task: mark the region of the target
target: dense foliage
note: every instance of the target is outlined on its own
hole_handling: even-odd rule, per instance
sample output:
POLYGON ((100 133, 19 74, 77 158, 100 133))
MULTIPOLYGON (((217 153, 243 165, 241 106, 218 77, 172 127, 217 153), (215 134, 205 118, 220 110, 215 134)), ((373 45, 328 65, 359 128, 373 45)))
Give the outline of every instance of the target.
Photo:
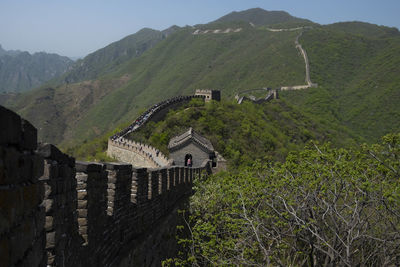
POLYGON ((271 158, 278 160, 283 160, 289 151, 301 148, 310 139, 325 141, 330 140, 339 146, 348 145, 354 142, 349 132, 342 128, 329 122, 317 123, 299 111, 294 107, 287 104, 282 100, 274 100, 268 103, 258 105, 251 102, 245 102, 240 105, 233 102, 217 102, 205 103, 199 99, 194 99, 188 104, 177 110, 170 111, 164 120, 157 123, 151 122, 129 136, 134 140, 149 144, 160 149, 163 153, 168 154, 168 143, 171 138, 184 132, 190 127, 206 137, 211 141, 215 149, 230 161, 231 165, 236 166, 248 164, 256 159, 271 158))
POLYGON ((338 121, 363 137, 369 142, 376 142, 382 136, 388 133, 400 131, 400 111, 399 107, 400 97, 399 89, 400 79, 400 33, 395 29, 363 23, 341 23, 315 28, 304 33, 300 40, 309 57, 312 81, 318 83, 319 87, 315 89, 305 90, 301 92, 289 92, 282 94, 284 98, 315 117, 338 121))
POLYGON ((168 264, 202 266, 325 266, 395 266, 400 264, 400 134, 384 136, 382 144, 369 146, 365 145, 356 150, 336 149, 327 144, 310 143, 303 151, 290 153, 285 163, 259 163, 236 174, 222 173, 211 177, 204 181, 198 181, 196 191, 191 200, 190 219, 187 223, 189 237, 179 239, 185 250, 181 251, 180 257, 164 262, 168 264))

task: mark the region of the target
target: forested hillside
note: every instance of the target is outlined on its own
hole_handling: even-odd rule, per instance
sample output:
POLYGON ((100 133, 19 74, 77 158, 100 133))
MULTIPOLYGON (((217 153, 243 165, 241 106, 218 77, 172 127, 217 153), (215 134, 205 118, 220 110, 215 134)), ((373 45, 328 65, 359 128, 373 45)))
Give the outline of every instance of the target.
POLYGON ((237 91, 265 87, 277 88, 290 85, 303 84, 305 73, 304 60, 294 42, 297 36, 304 31, 299 41, 307 52, 310 63, 312 81, 319 84, 319 88, 282 93, 281 97, 311 116, 318 122, 329 121, 349 128, 351 132, 361 136, 371 143, 383 134, 399 129, 399 64, 400 37, 396 29, 356 22, 322 26, 303 19, 295 18, 283 12, 269 12, 258 9, 251 10, 232 13, 212 23, 181 28, 174 27, 162 32, 146 29, 110 45, 90 55, 84 59, 60 80, 55 80, 47 86, 16 97, 0 97, 0 102, 20 113, 38 127, 40 140, 66 145, 88 141, 132 120, 145 108, 159 101, 181 94, 192 94, 196 88, 209 88, 221 90, 223 98, 231 99, 237 91), (268 28, 289 28, 307 26, 293 31, 270 32, 268 28), (197 29, 208 30, 206 34, 193 34, 197 29))
POLYGON ((170 34, 179 29, 176 25, 166 30, 161 31, 145 28, 137 32, 107 46, 90 54, 83 59, 78 61, 75 67, 70 71, 61 77, 55 80, 54 83, 56 85, 60 83, 75 83, 87 80, 95 79, 102 75, 117 70, 118 66, 127 61, 140 56, 147 50, 150 49, 170 34))
POLYGON ((370 141, 376 142, 382 135, 400 130, 400 77, 400 33, 395 29, 360 23, 343 23, 330 25, 305 32, 300 41, 308 52, 311 68, 311 76, 314 82, 319 83, 319 88, 298 92, 289 92, 281 95, 290 102, 313 114, 320 119, 337 120, 370 141))
POLYGON ((195 193, 191 200, 186 223, 179 228, 181 232, 179 241, 183 248, 177 257, 166 261, 165 266, 354 266, 399 266, 399 230, 400 186, 399 182, 400 164, 400 135, 392 134, 384 137, 380 143, 372 146, 363 146, 353 149, 336 149, 326 144, 311 143, 303 150, 291 153, 284 163, 260 161, 248 168, 243 168, 238 172, 221 173, 206 180, 197 180, 195 193))
POLYGON ((245 23, 240 33, 193 35, 193 28, 189 27, 179 30, 139 57, 122 64, 116 72, 110 73, 93 81, 62 85, 54 88, 42 89, 19 97, 13 107, 27 117, 40 129, 39 135, 41 139, 58 143, 88 139, 110 130, 136 116, 139 110, 163 99, 183 94, 192 94, 196 88, 213 88, 221 90, 224 97, 233 96, 235 91, 249 88, 276 87, 282 84, 298 84, 304 80, 304 63, 294 46, 295 32, 272 33, 262 29, 256 29, 245 23), (59 114, 58 121, 62 121, 63 125, 54 125, 56 121, 46 119, 48 112, 40 112, 45 109, 53 109, 52 114, 59 114), (73 100, 69 90, 75 88, 81 98, 73 100), (43 107, 38 110, 37 102, 43 107), (76 101, 86 103, 77 105, 76 101), (37 96, 42 94, 40 101, 37 96), (120 81, 119 85, 113 81, 120 81), (72 108, 74 112, 69 113, 72 108))
MULTIPOLYGON (((211 141, 214 147, 228 162, 229 167, 233 170, 243 166, 248 166, 258 159, 283 161, 290 151, 296 151, 304 147, 306 143, 312 140, 324 142, 331 142, 337 147, 351 147, 362 141, 358 136, 340 125, 330 121, 317 122, 310 116, 302 112, 297 108, 289 104, 284 100, 276 99, 262 105, 246 101, 239 105, 235 102, 227 101, 207 103, 200 99, 195 99, 190 102, 170 111, 162 120, 156 123, 152 121, 148 122, 138 130, 131 133, 126 138, 156 147, 165 155, 170 155, 167 147, 170 139, 187 131, 190 127, 211 141)), ((67 152, 78 159, 91 161, 98 160, 110 161, 112 159, 105 156, 109 137, 127 127, 127 123, 106 134, 84 143, 68 147, 67 152)))

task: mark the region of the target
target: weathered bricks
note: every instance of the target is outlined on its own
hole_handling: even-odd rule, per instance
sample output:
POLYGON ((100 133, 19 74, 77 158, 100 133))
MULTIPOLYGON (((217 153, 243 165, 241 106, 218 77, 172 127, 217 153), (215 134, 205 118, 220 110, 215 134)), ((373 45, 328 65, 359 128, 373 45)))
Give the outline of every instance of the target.
POLYGON ((44 199, 42 203, 45 213, 45 225, 46 237, 45 241, 47 256, 47 265, 66 266, 77 264, 79 260, 80 247, 82 242, 78 232, 77 191, 77 183, 75 175, 75 160, 60 151, 54 146, 50 144, 41 144, 38 148, 38 154, 44 158, 44 170, 43 175, 38 179, 43 183, 44 199))
POLYGON ((45 236, 44 226, 45 211, 40 206, 44 196, 44 190, 42 182, 37 179, 43 174, 43 158, 34 152, 37 146, 36 135, 36 129, 28 122, 22 119, 14 113, 0 106, 0 120, 3 126, 0 131, 0 266, 39 266, 45 256, 45 249, 43 240, 45 236))
POLYGON ((128 255, 135 255, 131 260, 141 265, 159 265, 160 261, 173 246, 168 243, 159 244, 165 242, 165 235, 171 234, 171 241, 175 238, 175 227, 177 215, 171 213, 191 191, 192 177, 200 175, 200 169, 173 167, 157 169, 132 169, 132 165, 120 163, 103 163, 77 162, 52 144, 36 144, 37 133, 34 127, 14 113, 0 106, 0 119, 7 127, 0 131, 0 266, 106 266, 115 265, 128 255))
POLYGON ((4 146, 5 145, 7 146, 12 145, 19 146, 21 143, 22 134, 21 119, 17 114, 1 106, 0 107, 0 120, 2 123, 2 128, 0 132, 0 145, 4 146))

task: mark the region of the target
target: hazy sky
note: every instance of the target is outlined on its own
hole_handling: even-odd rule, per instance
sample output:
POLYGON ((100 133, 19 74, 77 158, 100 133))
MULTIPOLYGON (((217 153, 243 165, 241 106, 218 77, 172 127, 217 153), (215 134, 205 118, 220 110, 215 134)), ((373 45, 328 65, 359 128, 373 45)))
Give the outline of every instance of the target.
POLYGON ((239 11, 255 7, 260 7, 267 10, 284 10, 294 16, 308 19, 321 24, 327 24, 340 21, 363 21, 381 25, 400 28, 400 0, 253 0, 143 0, 139 1, 133 0, 0 0, 0 44, 7 50, 22 50, 32 52, 46 51, 74 57, 83 56, 137 31, 144 27, 162 30, 174 24, 180 26, 207 23, 233 11, 239 11))

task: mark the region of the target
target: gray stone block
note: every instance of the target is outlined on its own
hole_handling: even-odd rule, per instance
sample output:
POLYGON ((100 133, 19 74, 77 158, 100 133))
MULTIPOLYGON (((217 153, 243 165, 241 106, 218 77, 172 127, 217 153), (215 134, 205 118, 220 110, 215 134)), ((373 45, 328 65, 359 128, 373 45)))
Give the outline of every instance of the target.
POLYGON ((22 126, 22 135, 21 146, 23 149, 30 150, 36 150, 37 146, 37 131, 35 127, 28 121, 24 119, 21 120, 22 126))
MULTIPOLYGON (((56 161, 47 159, 45 160, 44 161, 44 166, 43 175, 38 179, 41 180, 50 180, 58 178, 58 166, 59 166, 56 161)), ((56 189, 53 190, 56 191, 56 189)))
POLYGON ((21 118, 17 114, 12 111, 7 109, 2 106, 0 106, 0 121, 2 125, 2 126, 0 130, 0 145, 7 145, 5 146, 13 145, 17 145, 20 143, 22 136, 21 118))
POLYGON ((132 171, 132 166, 131 164, 117 163, 105 163, 107 171, 108 170, 123 170, 132 171))
POLYGON ((33 167, 32 168, 32 172, 31 181, 33 182, 37 182, 38 179, 43 175, 44 171, 44 161, 43 157, 37 154, 33 154, 35 155, 32 155, 32 163, 33 167))
POLYGON ((77 193, 77 196, 78 200, 86 200, 87 198, 87 192, 85 191, 81 191, 77 193))
POLYGON ((45 238, 41 237, 37 240, 36 240, 28 254, 21 264, 20 266, 23 267, 27 267, 42 266, 41 263, 42 262, 45 255, 44 251, 45 247, 44 239, 45 238))
POLYGON ((10 238, 11 246, 11 260, 14 264, 22 259, 23 259, 24 255, 33 242, 34 238, 33 221, 32 219, 28 219, 25 221, 20 225, 16 228, 14 229, 13 234, 10 238))
POLYGON ((78 209, 86 209, 87 207, 87 201, 85 200, 79 200, 78 203, 78 209))
POLYGON ((4 237, 0 237, 0 263, 5 266, 11 266, 11 252, 10 241, 8 236, 2 236, 4 237))
POLYGON ((137 175, 147 173, 147 168, 133 168, 132 171, 134 174, 135 175, 137 175))
POLYGON ((38 146, 37 152, 46 159, 56 160, 59 164, 65 163, 63 164, 70 164, 72 160, 69 156, 63 153, 55 146, 51 144, 44 143, 40 143, 38 146))
POLYGON ((44 206, 46 214, 50 213, 52 211, 53 207, 53 199, 45 199, 42 203, 43 207, 44 206))
POLYGON ((76 172, 82 172, 86 173, 91 172, 99 172, 104 169, 103 164, 92 162, 75 161, 77 162, 75 164, 76 172))
POLYGON ((50 232, 46 233, 46 249, 53 248, 54 248, 56 243, 55 236, 55 232, 53 231, 54 232, 50 232))
POLYGON ((79 227, 86 226, 87 224, 87 219, 82 217, 83 218, 78 218, 78 221, 79 227))
POLYGON ((13 147, 7 148, 0 148, 0 152, 2 157, 2 161, 0 164, 0 185, 5 185, 18 183, 23 181, 22 179, 28 180, 27 175, 29 175, 29 170, 24 169, 25 165, 24 164, 24 159, 21 157, 24 155, 13 147), (25 177, 21 175, 25 173, 25 177))
POLYGON ((51 216, 46 216, 45 219, 46 217, 45 222, 45 230, 48 231, 52 230, 53 228, 53 217, 51 216))
POLYGON ((87 216, 87 209, 78 209, 78 217, 82 218, 86 218, 87 216))

